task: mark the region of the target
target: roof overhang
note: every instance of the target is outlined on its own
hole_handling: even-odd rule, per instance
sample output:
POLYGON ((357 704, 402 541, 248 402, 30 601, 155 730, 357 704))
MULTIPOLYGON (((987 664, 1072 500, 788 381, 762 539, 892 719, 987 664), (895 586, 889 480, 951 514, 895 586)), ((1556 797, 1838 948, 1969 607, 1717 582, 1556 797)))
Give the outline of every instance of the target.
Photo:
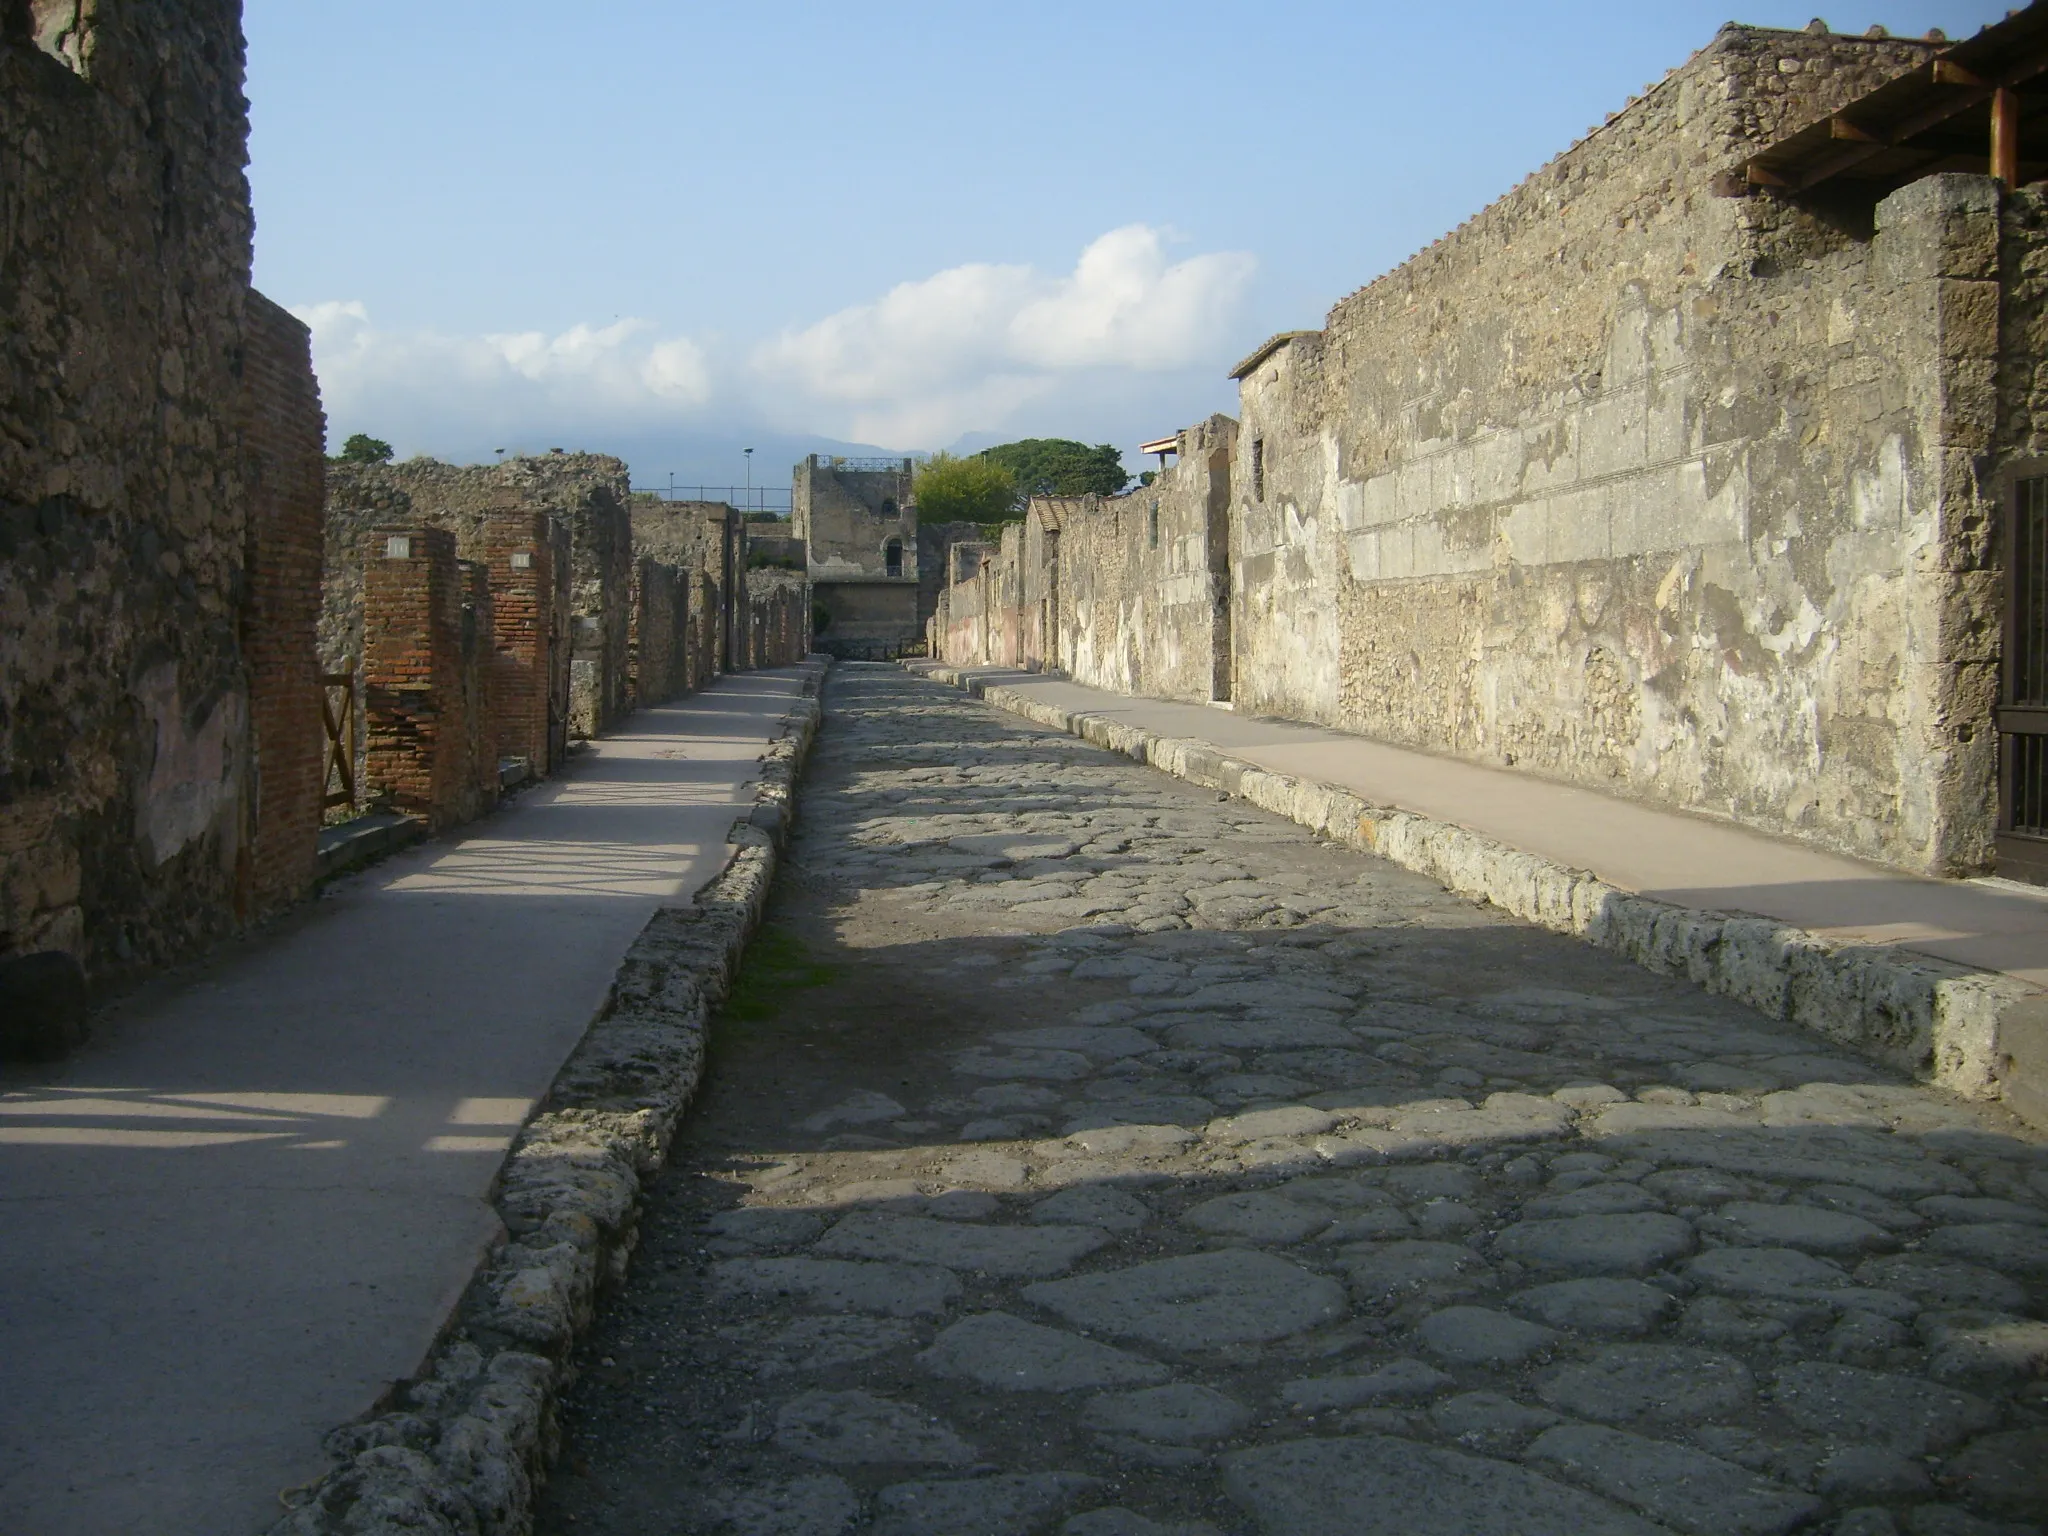
POLYGON ((1853 186, 1880 196, 1923 176, 1951 170, 1995 175, 2014 185, 2048 177, 2048 6, 2037 2, 1939 53, 1832 114, 1750 156, 1732 178, 1731 192, 1757 186, 1787 196, 1853 186))

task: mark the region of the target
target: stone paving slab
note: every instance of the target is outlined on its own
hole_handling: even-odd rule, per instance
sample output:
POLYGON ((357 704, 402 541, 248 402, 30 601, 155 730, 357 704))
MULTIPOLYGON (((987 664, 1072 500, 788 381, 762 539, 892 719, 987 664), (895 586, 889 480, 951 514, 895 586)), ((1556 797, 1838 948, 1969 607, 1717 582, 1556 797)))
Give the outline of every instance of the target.
POLYGON ((797 704, 803 676, 787 670, 731 677, 686 700, 641 712, 552 780, 475 825, 342 881, 273 931, 131 1000, 74 1061, 0 1082, 1 1293, 0 1526, 26 1532, 259 1532, 280 1517, 279 1492, 322 1472, 322 1438, 416 1369, 501 1225, 487 1198, 512 1139, 604 1001, 622 956, 658 905, 685 897, 720 871, 759 756, 797 704))
POLYGON ((539 1535, 834 1536, 919 1530, 1261 1536, 1814 1531, 1829 1536, 2043 1536, 2033 1496, 2048 1428, 2047 1149, 2002 1110, 1911 1083, 1787 1022, 1474 902, 1397 865, 885 666, 837 668, 765 950, 789 956, 713 1028, 714 1067, 645 1219, 633 1270, 592 1332, 563 1412, 565 1450, 535 1522, 539 1535), (731 1284, 735 1265, 861 1269, 874 1285, 731 1284), (1048 884, 1087 893, 1088 914, 1046 912, 1048 884), (1310 1000, 1323 1045, 1289 1036, 1310 1000), (1131 1107, 1159 1118, 1085 1125, 1097 1113, 1131 1107), (1230 904, 1168 899, 1228 884, 1230 904))
POLYGON ((1937 880, 1879 867, 1705 817, 1666 811, 1520 773, 1430 755, 1327 729, 1170 701, 1120 695, 1037 674, 908 662, 909 668, 1204 785, 1237 795, 1527 918, 1707 986, 1861 1048, 1898 1067, 1977 1098, 2001 1098, 2032 1124, 2048 1126, 2048 890, 2004 880, 1937 880))

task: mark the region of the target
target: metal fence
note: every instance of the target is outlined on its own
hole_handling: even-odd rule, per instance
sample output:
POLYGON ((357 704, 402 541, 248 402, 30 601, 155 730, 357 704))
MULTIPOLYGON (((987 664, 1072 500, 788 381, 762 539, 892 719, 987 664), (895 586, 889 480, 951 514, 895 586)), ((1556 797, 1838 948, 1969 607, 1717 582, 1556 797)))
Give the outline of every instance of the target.
POLYGON ((786 515, 791 511, 791 488, 786 486, 726 486, 680 485, 672 481, 665 485, 634 487, 634 494, 651 495, 663 501, 697 501, 724 502, 743 511, 768 512, 786 515))

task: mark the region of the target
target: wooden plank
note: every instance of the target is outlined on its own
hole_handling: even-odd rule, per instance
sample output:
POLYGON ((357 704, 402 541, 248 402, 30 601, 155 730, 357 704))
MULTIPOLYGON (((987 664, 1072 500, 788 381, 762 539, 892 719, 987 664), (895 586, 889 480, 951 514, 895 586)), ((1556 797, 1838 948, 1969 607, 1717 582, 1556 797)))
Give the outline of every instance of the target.
POLYGON ((1993 92, 1990 119, 1990 174, 2010 188, 2019 185, 2019 97, 2013 89, 2002 87, 1993 92))

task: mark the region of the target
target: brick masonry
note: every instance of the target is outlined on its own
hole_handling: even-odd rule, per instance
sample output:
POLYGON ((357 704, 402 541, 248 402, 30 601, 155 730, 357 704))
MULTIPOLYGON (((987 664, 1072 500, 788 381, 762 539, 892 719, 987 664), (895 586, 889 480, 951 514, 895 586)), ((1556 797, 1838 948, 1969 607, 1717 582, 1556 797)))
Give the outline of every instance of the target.
POLYGON ((317 645, 322 543, 324 417, 311 367, 309 332, 299 321, 261 295, 250 293, 242 377, 242 438, 248 505, 241 640, 249 682, 249 717, 255 764, 251 787, 251 835, 240 879, 239 906, 243 919, 264 915, 303 896, 313 884, 325 765, 317 645))
POLYGON ((368 777, 377 797, 391 809, 418 817, 436 830, 480 813, 496 796, 496 757, 487 720, 489 605, 488 576, 475 564, 456 560, 454 535, 444 529, 417 526, 371 530, 364 547, 364 676, 368 777))
POLYGON ((550 735, 550 658, 558 626, 556 616, 558 590, 549 520, 544 512, 507 508, 489 512, 482 523, 479 564, 489 573, 494 651, 489 707, 495 722, 494 752, 499 757, 525 760, 534 773, 547 773, 558 763, 550 735))

